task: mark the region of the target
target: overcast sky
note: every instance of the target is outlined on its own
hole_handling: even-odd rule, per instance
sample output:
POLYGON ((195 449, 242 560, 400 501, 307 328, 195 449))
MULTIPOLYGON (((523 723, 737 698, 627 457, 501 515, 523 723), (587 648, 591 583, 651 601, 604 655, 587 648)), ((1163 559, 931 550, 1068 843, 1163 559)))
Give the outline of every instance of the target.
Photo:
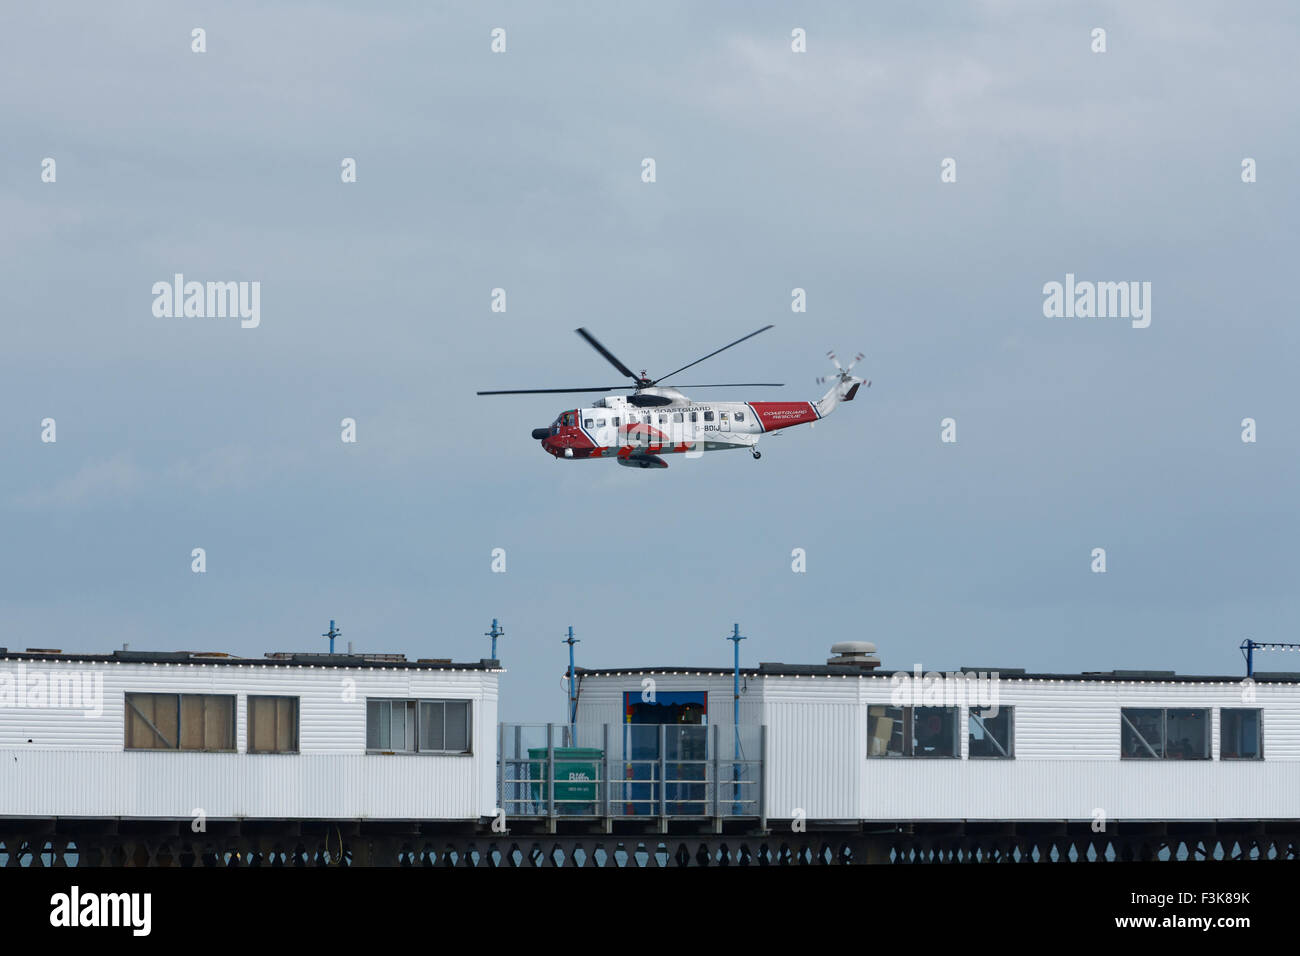
MULTIPOLYGON (((982 666, 1054 671, 1137 668, 1238 675, 1240 640, 1298 640, 1297 401, 1297 15, 1293 3, 938 4, 156 4, 5 4, 0 24, 0 646, 320 652, 330 617, 360 649, 472 660, 488 655, 487 623, 503 620, 503 719, 562 720, 563 631, 575 626, 583 665, 730 665, 730 625, 741 623, 743 661, 823 662, 835 640, 874 640, 888 669, 982 666), (619 376, 571 331, 585 325, 630 366, 659 375, 769 322, 776 328, 692 370, 698 381, 781 381, 784 389, 700 392, 696 398, 816 399, 828 349, 868 354, 860 368, 874 385, 821 424, 763 440, 764 457, 720 453, 646 474, 605 462, 555 462, 528 435, 571 405, 565 396, 475 397, 476 389, 616 384, 619 376), (152 286, 180 272, 189 280, 261 282, 261 323, 154 316, 152 286), (1116 318, 1044 318, 1043 285, 1077 279, 1152 283, 1150 328, 1116 318), (339 181, 343 157, 357 159, 357 183, 339 181), (357 443, 340 441, 342 418, 357 420, 357 443), (939 182, 943 158, 956 159, 957 182, 939 182), (192 28, 205 28, 207 53, 191 53, 192 28), (492 28, 506 29, 506 53, 490 52, 492 28), (793 288, 807 290, 807 313, 790 311, 793 288), (792 29, 807 30, 807 53, 791 52, 792 29), (42 419, 57 420, 57 443, 41 442, 42 419), (957 443, 939 441, 945 417, 956 419, 957 443), (491 572, 492 549, 506 549, 506 574, 491 572), (1243 158, 1256 159, 1258 182, 1242 183, 1243 158), (791 571, 792 549, 806 549, 807 573, 791 571), (43 158, 56 159, 57 182, 41 182, 43 158), (1245 417, 1257 420, 1257 443, 1240 440, 1245 417), (507 312, 489 311, 496 287, 507 290, 507 312), (1106 53, 1092 53, 1094 27, 1106 28, 1106 53), (641 182, 643 158, 655 159, 657 182, 641 182), (207 572, 190 571, 196 547, 206 549, 207 572), (1096 548, 1106 548, 1107 573, 1091 572, 1096 548)), ((1300 670, 1294 658, 1273 654, 1259 668, 1300 670)))

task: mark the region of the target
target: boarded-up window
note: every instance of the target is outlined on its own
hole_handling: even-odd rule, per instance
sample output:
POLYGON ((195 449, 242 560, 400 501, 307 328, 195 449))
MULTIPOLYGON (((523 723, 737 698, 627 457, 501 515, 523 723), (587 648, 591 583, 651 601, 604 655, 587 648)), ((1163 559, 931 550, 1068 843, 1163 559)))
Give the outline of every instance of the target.
POLYGON ((234 724, 235 697, 230 695, 150 694, 126 693, 125 749, 158 749, 210 751, 233 751, 235 747, 234 724))
POLYGON ((178 696, 173 694, 154 694, 126 693, 125 698, 125 749, 178 749, 178 696))
POLYGON ((298 749, 298 719, 299 699, 295 697, 249 695, 247 699, 248 706, 247 725, 248 735, 247 748, 249 753, 296 753, 298 749))

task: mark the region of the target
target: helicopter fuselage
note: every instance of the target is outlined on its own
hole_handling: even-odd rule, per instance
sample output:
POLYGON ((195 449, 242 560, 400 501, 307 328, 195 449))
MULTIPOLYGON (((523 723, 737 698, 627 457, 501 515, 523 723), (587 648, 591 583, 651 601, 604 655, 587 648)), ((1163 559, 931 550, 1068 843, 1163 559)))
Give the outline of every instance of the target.
POLYGON ((702 452, 752 448, 763 434, 795 425, 814 422, 823 417, 814 402, 694 402, 677 392, 658 396, 606 397, 595 402, 592 406, 568 410, 558 415, 541 443, 544 450, 557 458, 580 459, 613 457, 637 463, 642 456, 669 454, 697 454, 702 452), (658 397, 668 398, 670 403, 647 406, 641 402, 658 397))

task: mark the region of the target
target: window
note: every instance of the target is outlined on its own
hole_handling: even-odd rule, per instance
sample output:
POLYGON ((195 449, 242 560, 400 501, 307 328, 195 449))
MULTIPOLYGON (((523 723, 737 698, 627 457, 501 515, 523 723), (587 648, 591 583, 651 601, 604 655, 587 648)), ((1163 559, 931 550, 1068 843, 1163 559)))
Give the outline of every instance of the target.
POLYGON ((613 427, 620 427, 620 417, 613 417, 611 420, 613 427))
POLYGON ((649 413, 643 413, 642 418, 642 424, 649 425, 653 424, 653 416, 649 413))
POLYGON ((714 411, 705 411, 703 414, 704 420, 706 422, 714 420, 714 411))
POLYGON ((1010 759, 1014 757, 1013 734, 1013 708, 1006 707, 994 708, 971 707, 968 716, 968 753, 970 758, 993 758, 1010 759))
POLYGON ((593 419, 587 417, 584 421, 585 427, 589 429, 593 427, 593 419))
POLYGON ((698 412, 693 411, 689 413, 689 420, 692 422, 697 422, 698 418, 698 412))
POLYGON ((658 417, 658 421, 660 425, 668 424, 668 416, 665 414, 660 414, 658 417))
POLYGON ((1259 709, 1237 709, 1223 708, 1220 713, 1221 718, 1220 737, 1220 759, 1232 760, 1237 759, 1263 760, 1262 731, 1262 715, 1259 709))
MULTIPOLYGON (((606 420, 602 418, 598 418, 596 421, 596 426, 601 428, 606 427, 606 420)), ((617 421, 614 422, 617 424, 617 421)))
POLYGON ((912 708, 912 756, 921 757, 958 757, 957 736, 957 708, 927 707, 912 708))
POLYGON ((367 749, 396 752, 413 752, 415 736, 415 701, 367 699, 367 749))
POLYGON ((283 696, 261 696, 249 695, 247 699, 247 752, 252 753, 298 753, 298 722, 299 698, 283 696))
POLYGON ((125 694, 125 749, 136 750, 235 751, 234 719, 236 698, 230 695, 166 694, 129 693, 125 694))
POLYGON ((904 752, 904 708, 873 705, 868 707, 868 727, 869 731, 868 756, 902 756, 904 752))
POLYGON ((1209 759, 1209 710, 1202 708, 1166 709, 1146 708, 1126 708, 1121 710, 1121 757, 1127 759, 1209 759))
POLYGON ((735 421, 740 422, 744 421, 745 417, 744 412, 738 411, 735 414, 735 421))
POLYGON ((868 709, 868 756, 899 757, 957 757, 957 708, 929 707, 894 707, 883 705, 871 705, 868 709))
POLYGON ((401 700, 367 699, 367 750, 400 753, 470 753, 470 700, 401 700))
POLYGON ((673 414, 673 423, 684 423, 684 416, 682 412, 677 412, 673 414))
POLYGON ((469 724, 470 701, 420 701, 420 732, 419 749, 423 752, 454 753, 468 753, 470 749, 469 724))

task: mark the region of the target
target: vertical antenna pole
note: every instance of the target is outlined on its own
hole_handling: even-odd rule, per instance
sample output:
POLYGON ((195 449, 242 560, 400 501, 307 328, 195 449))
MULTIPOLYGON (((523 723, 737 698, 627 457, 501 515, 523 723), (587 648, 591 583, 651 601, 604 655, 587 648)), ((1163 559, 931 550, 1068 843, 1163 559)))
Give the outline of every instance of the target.
POLYGON ((733 674, 733 726, 734 748, 733 781, 733 798, 735 802, 733 812, 739 815, 740 809, 740 758, 741 757, 739 723, 740 684, 739 665, 739 642, 747 638, 739 634, 739 627, 737 622, 733 627, 733 635, 726 639, 733 642, 734 653, 733 674))
POLYGON ((341 635, 341 629, 336 628, 335 621, 331 618, 329 630, 320 636, 329 638, 330 643, 329 652, 331 655, 335 653, 334 645, 335 639, 341 635))
POLYGON ((574 658, 574 645, 579 642, 573 635, 573 627, 569 625, 567 639, 561 643, 569 644, 569 668, 568 672, 570 705, 569 710, 570 738, 570 746, 576 746, 576 708, 577 704, 576 681, 574 658))
POLYGON ((490 632, 485 632, 485 636, 491 637, 491 660, 499 660, 497 653, 497 639, 504 634, 504 629, 498 626, 498 620, 493 618, 490 632))

